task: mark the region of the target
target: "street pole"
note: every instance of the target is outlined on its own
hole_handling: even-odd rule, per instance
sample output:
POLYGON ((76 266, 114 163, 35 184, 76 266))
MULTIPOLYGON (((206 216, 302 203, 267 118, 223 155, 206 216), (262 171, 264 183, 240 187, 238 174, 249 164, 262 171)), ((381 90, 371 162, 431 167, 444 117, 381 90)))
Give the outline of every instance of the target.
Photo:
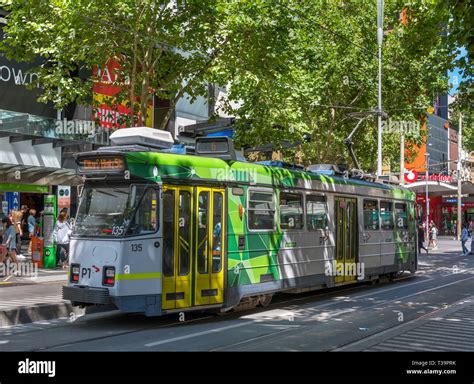
POLYGON ((383 28, 383 22, 384 0, 377 0, 377 30, 378 52, 378 125, 377 148, 377 179, 382 175, 382 50, 383 28))
POLYGON ((400 181, 401 185, 404 185, 405 184, 404 179, 404 175, 405 171, 404 166, 404 149, 405 145, 404 134, 403 128, 401 131, 400 140, 400 181))
POLYGON ((457 195, 458 193, 457 200, 457 238, 459 241, 461 237, 462 225, 462 183, 462 179, 461 175, 462 167, 461 161, 462 155, 462 113, 460 113, 459 118, 458 144, 458 151, 457 174, 457 195))
MULTIPOLYGON (((428 183, 429 171, 428 173, 429 165, 429 154, 427 151, 425 155, 426 156, 426 160, 425 169, 426 167, 425 175, 425 179, 426 185, 425 189, 426 211, 426 225, 425 232, 426 240, 429 241, 429 206, 428 187, 428 183)), ((429 244, 428 242, 427 249, 429 244)))

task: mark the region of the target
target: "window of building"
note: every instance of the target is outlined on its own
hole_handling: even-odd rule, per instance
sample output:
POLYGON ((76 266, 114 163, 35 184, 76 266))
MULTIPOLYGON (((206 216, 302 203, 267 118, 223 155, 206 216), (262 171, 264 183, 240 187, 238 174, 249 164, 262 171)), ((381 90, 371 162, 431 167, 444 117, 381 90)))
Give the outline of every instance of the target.
POLYGON ((273 191, 251 190, 249 191, 248 212, 248 228, 251 230, 273 230, 275 227, 275 200, 273 191))
POLYGON ((381 228, 384 230, 392 230, 394 227, 393 213, 392 208, 393 204, 390 202, 380 201, 380 206, 381 228))
POLYGON ((310 231, 314 231, 320 229, 325 229, 328 223, 326 203, 324 196, 314 195, 306 195, 306 217, 307 229, 310 231))
POLYGON ((303 210, 302 195, 295 193, 289 193, 281 192, 280 195, 280 199, 279 203, 280 207, 280 225, 281 229, 287 230, 296 229, 303 229, 303 210))
POLYGON ((364 230, 379 230, 379 216, 378 201, 374 200, 364 200, 363 203, 364 225, 364 230))

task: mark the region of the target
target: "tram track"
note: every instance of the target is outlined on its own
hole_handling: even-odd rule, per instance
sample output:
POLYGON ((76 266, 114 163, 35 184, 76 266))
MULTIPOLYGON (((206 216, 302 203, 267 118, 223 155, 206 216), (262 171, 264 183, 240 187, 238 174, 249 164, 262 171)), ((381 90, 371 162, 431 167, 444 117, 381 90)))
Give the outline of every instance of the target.
POLYGON ((454 302, 441 308, 434 309, 431 311, 423 314, 403 323, 397 324, 366 336, 343 344, 329 350, 327 352, 334 352, 343 351, 350 347, 354 346, 366 341, 383 335, 393 331, 398 328, 405 328, 408 326, 418 323, 424 319, 431 318, 434 314, 439 313, 444 313, 449 309, 459 305, 467 299, 462 299, 454 302))
MULTIPOLYGON (((217 322, 223 320, 235 320, 241 317, 254 315, 263 312, 269 311, 293 304, 298 303, 302 305, 308 304, 312 302, 317 298, 322 297, 328 300, 332 300, 342 293, 346 293, 352 291, 363 290, 367 288, 367 284, 363 285, 359 284, 357 285, 331 288, 331 290, 317 291, 317 293, 306 294, 302 297, 298 296, 289 300, 285 298, 278 298, 267 307, 248 309, 236 312, 228 312, 220 316, 204 314, 197 312, 186 314, 186 316, 196 316, 196 318, 186 319, 186 321, 175 321, 170 315, 159 318, 160 324, 153 326, 144 326, 121 332, 116 332, 112 334, 85 338, 75 341, 60 343, 39 348, 33 349, 33 351, 42 351, 53 350, 78 344, 108 339, 145 331, 151 331, 160 329, 186 325, 192 323, 202 323, 206 321, 217 322)), ((416 278, 415 274, 398 278, 374 289, 369 287, 367 293, 349 298, 353 301, 369 296, 385 293, 392 290, 428 282, 432 280, 431 278, 423 278, 422 280, 398 286, 397 283, 416 278)), ((270 337, 280 333, 290 331, 292 327, 288 329, 280 329, 275 332, 247 340, 243 340, 235 344, 241 344, 255 340, 270 337)), ((342 303, 335 301, 332 301, 311 307, 317 310, 342 303)), ((383 300, 379 302, 375 306, 380 306, 393 301, 403 299, 403 297, 399 297, 391 300, 383 300)), ((90 322, 95 322, 100 319, 89 319, 78 320, 83 324, 90 322)), ((55 329, 71 327, 72 323, 68 323, 60 326, 56 326, 55 329)), ((234 346, 232 345, 216 348, 215 350, 225 349, 234 346)), ((424 290, 409 295, 410 297, 425 292, 424 290)), ((142 315, 135 314, 125 316, 138 317, 142 315)), ((106 320, 107 314, 106 315, 99 320, 106 320)))
MULTIPOLYGON (((377 299, 377 304, 361 308, 365 310, 381 306, 448 286, 461 283, 466 280, 474 279, 474 276, 425 289, 417 290, 408 294, 389 299, 378 300, 377 296, 383 295, 390 291, 427 284, 434 280, 433 276, 405 275, 388 282, 382 282, 376 286, 370 285, 370 283, 336 287, 328 289, 302 293, 288 299, 289 294, 283 294, 275 297, 274 301, 266 307, 260 307, 234 312, 228 312, 219 317, 214 314, 194 312, 185 313, 186 321, 176 321, 176 314, 171 314, 158 318, 147 318, 139 314, 127 314, 103 312, 84 316, 73 322, 62 324, 56 324, 52 327, 44 328, 38 328, 38 331, 67 330, 77 324, 81 326, 91 325, 96 328, 100 321, 106 322, 115 317, 124 322, 129 323, 129 319, 146 323, 142 326, 138 325, 132 329, 122 331, 118 330, 108 334, 99 334, 94 336, 61 342, 31 349, 34 351, 52 351, 84 343, 110 339, 137 333, 192 324, 218 323, 223 320, 230 321, 253 316, 263 312, 283 309, 295 312, 299 309, 304 311, 308 304, 312 304, 319 299, 324 299, 317 305, 311 306, 309 310, 316 311, 325 310, 329 307, 339 305, 354 305, 359 300, 371 297, 377 299), (347 296, 347 292, 359 292, 352 296, 347 296), (333 300, 341 298, 337 301, 333 300)), ((212 349, 211 350, 222 350, 254 341, 261 340, 290 331, 296 327, 287 326, 283 329, 277 329, 273 332, 245 340, 241 340, 237 343, 212 349)), ((413 318, 411 321, 433 313, 440 309, 413 318)), ((353 343, 365 338, 360 338, 345 344, 353 343)), ((451 275, 438 275, 440 279, 451 275)), ((30 329, 24 332, 35 332, 30 329)), ((373 333, 365 337, 371 337, 373 333)), ((340 314, 345 314, 344 310, 340 314)), ((457 276, 466 274, 461 273, 457 276)))
MULTIPOLYGON (((114 333, 110 335, 103 335, 87 338, 72 342, 58 344, 35 349, 31 351, 43 351, 73 345, 79 343, 93 341, 145 331, 188 324, 211 319, 218 319, 233 320, 241 316, 250 315, 257 313, 274 309, 286 305, 302 301, 305 303, 310 302, 320 297, 327 298, 328 301, 335 295, 340 293, 363 289, 369 287, 370 291, 370 283, 336 287, 324 290, 313 291, 295 295, 296 297, 289 299, 276 296, 273 301, 266 308, 259 307, 237 311, 231 311, 218 315, 214 314, 210 315, 207 313, 201 315, 199 312, 184 312, 187 317, 192 317, 197 316, 196 318, 186 319, 186 321, 174 321, 171 317, 178 314, 165 315, 157 320, 165 323, 150 327, 146 326, 140 327, 130 330, 114 333)), ((65 329, 77 324, 97 323, 99 321, 106 321, 112 317, 143 317, 144 322, 152 318, 146 318, 139 314, 125 314, 114 311, 81 316, 77 320, 68 322, 60 325, 55 324, 53 329, 65 329)), ((394 283, 415 278, 415 275, 410 275, 392 280, 390 283, 394 283)), ((24 331, 29 333, 32 327, 24 331)), ((46 328, 36 328, 43 331, 46 328)), ((25 332, 17 332, 16 334, 21 333, 25 332)))

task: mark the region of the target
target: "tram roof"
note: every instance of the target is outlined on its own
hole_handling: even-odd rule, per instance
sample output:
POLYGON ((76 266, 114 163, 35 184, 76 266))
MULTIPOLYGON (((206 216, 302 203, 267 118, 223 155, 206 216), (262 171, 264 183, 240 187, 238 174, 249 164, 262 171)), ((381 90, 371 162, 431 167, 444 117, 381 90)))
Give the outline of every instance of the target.
POLYGON ((290 188, 295 187, 310 188, 304 183, 312 180, 319 181, 324 184, 334 184, 378 189, 390 191, 397 197, 408 199, 414 199, 414 193, 403 187, 357 179, 326 175, 300 170, 295 170, 249 162, 235 161, 226 161, 216 158, 158 152, 126 152, 125 155, 130 171, 137 176, 152 180, 158 177, 162 179, 196 179, 214 180, 222 182, 237 182, 290 188))

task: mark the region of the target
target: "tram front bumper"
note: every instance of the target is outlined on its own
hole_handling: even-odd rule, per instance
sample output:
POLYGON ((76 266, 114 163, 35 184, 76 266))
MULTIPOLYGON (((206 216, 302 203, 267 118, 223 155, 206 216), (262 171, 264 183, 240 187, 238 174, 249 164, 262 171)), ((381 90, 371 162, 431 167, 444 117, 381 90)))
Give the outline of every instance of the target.
POLYGON ((95 304, 106 305, 112 303, 109 293, 108 289, 76 286, 63 286, 63 290, 62 293, 63 299, 68 300, 74 303, 83 304, 95 304))

